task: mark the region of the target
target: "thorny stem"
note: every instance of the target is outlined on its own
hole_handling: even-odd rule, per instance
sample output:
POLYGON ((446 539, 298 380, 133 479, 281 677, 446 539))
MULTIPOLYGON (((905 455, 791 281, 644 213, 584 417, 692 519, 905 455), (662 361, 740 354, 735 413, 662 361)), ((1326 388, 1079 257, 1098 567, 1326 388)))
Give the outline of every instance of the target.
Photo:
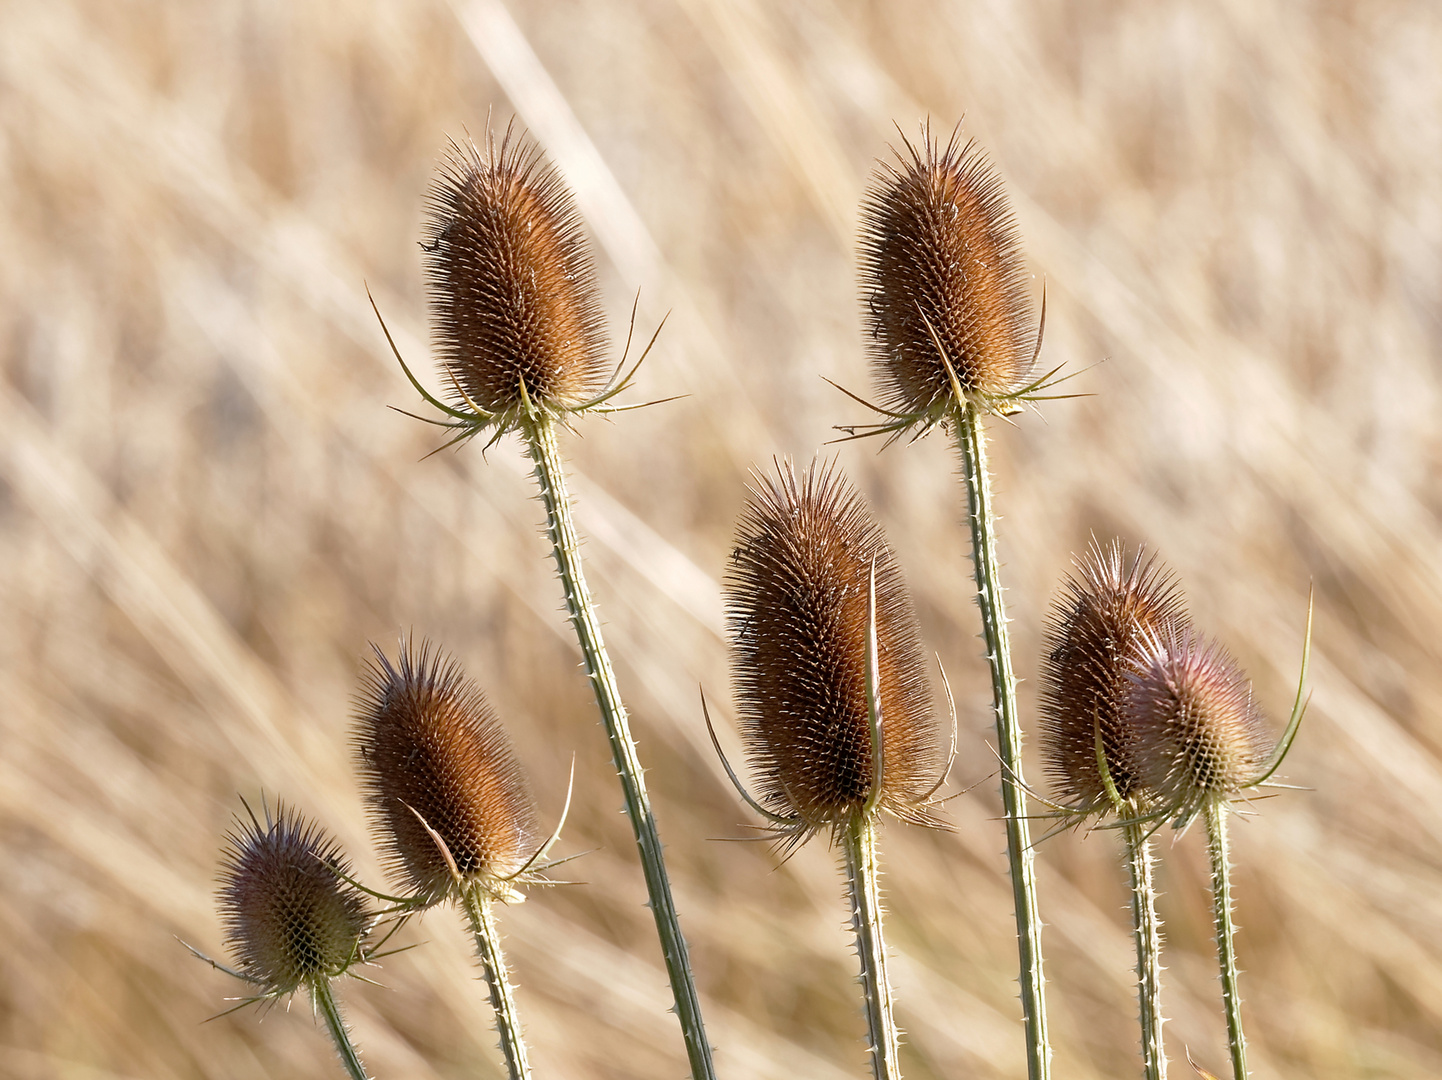
POLYGON ((1248 1073, 1246 1062, 1246 1049, 1241 1018, 1241 1007, 1234 941, 1236 928, 1233 922, 1226 813, 1227 809, 1224 799, 1213 797, 1207 807, 1208 846, 1213 878, 1214 914, 1222 988, 1234 1080, 1246 1080, 1248 1073))
POLYGON ((324 1018, 346 1072, 354 1080, 367 1080, 367 1075, 356 1050, 352 1044, 331 989, 329 980, 322 978, 315 981, 311 988, 314 1005, 324 1018))
POLYGON ((1146 1080, 1165 1080, 1167 1063, 1164 1050, 1163 1029, 1164 1019, 1161 1009, 1161 927, 1155 904, 1152 846, 1144 824, 1131 824, 1126 827, 1125 836, 1131 880, 1134 936, 1137 954, 1138 998, 1146 1080))
POLYGON ((664 862, 662 846, 645 786, 640 761, 584 576, 553 421, 543 416, 526 419, 520 427, 533 461, 547 515, 549 535, 570 614, 607 733, 642 862, 643 871, 694 1080, 716 1080, 712 1052, 705 1033, 698 994, 664 862))
POLYGON ((886 969, 886 955, 883 937, 875 822, 874 815, 863 815, 844 833, 845 871, 850 887, 853 925, 861 971, 874 1080, 900 1080, 898 1053, 898 1033, 894 1017, 892 993, 886 969))
POLYGON ((470 883, 461 889, 463 903, 474 939, 477 955, 481 962, 488 985, 502 1051, 510 1080, 529 1080, 531 1073, 525 1045, 496 925, 492 911, 493 901, 482 893, 480 884, 470 883))
POLYGON ((1049 1080, 1051 1055, 1045 1009, 1043 964, 1034 857, 1029 831, 1021 755, 1021 735, 996 547, 992 500, 979 410, 975 402, 968 402, 956 412, 955 421, 964 466, 976 583, 992 679, 1002 776, 1001 780, 1020 959, 1020 991, 1026 1026, 1029 1080, 1049 1080))

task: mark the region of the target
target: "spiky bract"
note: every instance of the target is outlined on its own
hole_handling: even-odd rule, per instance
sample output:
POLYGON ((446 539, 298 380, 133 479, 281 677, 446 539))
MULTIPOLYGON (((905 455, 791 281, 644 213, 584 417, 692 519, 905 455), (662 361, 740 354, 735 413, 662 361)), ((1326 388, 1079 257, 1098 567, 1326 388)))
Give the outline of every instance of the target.
POLYGON ((247 807, 248 817, 238 818, 226 838, 225 858, 220 877, 219 904, 228 945, 239 975, 257 987, 257 998, 279 997, 338 976, 363 957, 363 943, 372 920, 365 897, 345 880, 350 872, 338 846, 317 827, 283 804, 277 804, 274 816, 264 807, 264 823, 247 807))
POLYGON ((904 140, 895 165, 881 165, 862 203, 859 270, 862 309, 875 370, 889 410, 934 422, 934 414, 959 406, 947 367, 949 362, 962 393, 986 403, 1022 389, 1034 363, 1036 339, 1018 237, 999 176, 973 141, 959 146, 956 132, 943 148, 927 130, 918 146, 904 140))
POLYGON ((538 149, 508 129, 498 145, 489 133, 484 154, 472 142, 452 143, 430 192, 427 211, 426 265, 435 347, 457 408, 470 407, 498 417, 503 425, 533 408, 557 416, 593 398, 607 382, 606 340, 592 260, 574 200, 558 173, 544 162, 538 149))
POLYGON ((1131 752, 1139 778, 1179 820, 1189 820, 1210 801, 1224 799, 1256 783, 1272 755, 1273 746, 1245 675, 1221 645, 1200 640, 1182 628, 1147 641, 1138 669, 1131 675, 1126 706, 1132 722, 1131 752))
POLYGON ((418 649, 403 640, 397 665, 378 648, 365 673, 358 705, 354 743, 375 833, 384 851, 388 872, 427 903, 455 895, 461 884, 477 883, 498 897, 509 897, 508 879, 524 868, 537 846, 536 810, 530 788, 499 719, 456 662, 423 641, 418 649))
POLYGON ((882 721, 882 787, 876 805, 904 819, 934 825, 924 806, 937 765, 937 732, 931 710, 917 623, 902 577, 882 533, 855 492, 836 468, 814 465, 798 479, 789 462, 780 466, 778 479, 759 478, 739 525, 736 547, 724 585, 742 735, 764 805, 796 824, 787 837, 798 842, 827 827, 837 836, 863 813, 873 789, 873 754, 866 685, 870 572, 875 560, 877 661, 882 721))
POLYGON ((1128 559, 1119 540, 1103 546, 1093 543, 1063 584, 1063 592, 1049 612, 1040 675, 1040 740, 1045 769, 1067 806, 1084 814, 1112 809, 1096 753, 1096 736, 1099 728, 1109 777, 1118 796, 1124 800, 1144 799, 1128 735, 1129 720, 1124 709, 1142 644, 1151 635, 1165 634, 1187 623, 1174 576, 1141 548, 1128 559))

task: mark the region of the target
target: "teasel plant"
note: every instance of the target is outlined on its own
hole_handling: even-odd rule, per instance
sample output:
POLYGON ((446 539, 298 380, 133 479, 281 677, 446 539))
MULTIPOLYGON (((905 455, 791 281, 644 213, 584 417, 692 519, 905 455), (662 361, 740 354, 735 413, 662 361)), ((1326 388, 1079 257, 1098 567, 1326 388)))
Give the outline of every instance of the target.
POLYGON ((1162 936, 1153 883, 1152 808, 1155 799, 1142 782, 1132 755, 1135 740, 1127 707, 1138 656, 1144 643, 1186 626, 1186 617, 1175 577, 1141 548, 1128 558, 1119 540, 1103 546, 1093 541, 1050 611, 1040 671, 1039 740, 1046 771, 1059 800, 1047 803, 1064 828, 1109 817, 1123 833, 1130 878, 1144 1075, 1149 1080, 1164 1080, 1167 1071, 1161 1002, 1162 936))
POLYGON ((945 829, 933 810, 956 753, 954 726, 950 760, 941 768, 917 622, 899 570, 880 530, 837 468, 814 464, 800 478, 786 461, 774 480, 758 476, 739 526, 736 545, 724 585, 740 730, 760 797, 753 797, 725 760, 707 714, 706 721, 726 771, 746 804, 764 820, 761 836, 772 838, 785 855, 820 832, 842 848, 864 993, 873 1074, 876 1080, 897 1080, 899 1042, 883 934, 877 825, 884 813, 913 824, 945 829))
POLYGON ((1205 818, 1211 867, 1214 921, 1233 1080, 1245 1080, 1248 1075, 1236 953, 1228 827, 1229 813, 1261 788, 1285 786, 1273 780, 1295 740, 1308 703, 1305 693, 1314 609, 1309 601, 1300 672, 1291 714, 1279 741, 1272 741, 1245 675, 1221 644, 1200 638, 1185 623, 1148 631, 1140 640, 1123 707, 1128 716, 1129 754, 1138 783, 1147 788, 1157 807, 1152 816, 1172 820, 1173 829, 1184 830, 1198 817, 1205 818))
POLYGON ((463 909, 487 983, 509 1080, 522 1080, 532 1074, 493 907, 525 900, 519 886, 556 884, 543 873, 567 860, 546 861, 565 821, 565 809, 554 833, 541 842, 530 784, 493 709, 455 661, 424 641, 417 647, 403 640, 395 664, 376 646, 358 697, 353 742, 373 827, 390 878, 409 891, 401 896, 370 892, 391 905, 385 912, 403 919, 441 902, 454 901, 463 909))
POLYGON ((1021 998, 1025 1020, 1029 1080, 1049 1078, 1051 1053, 1046 1017, 1041 926, 1021 752, 1022 739, 1002 587, 983 421, 988 416, 1006 418, 1039 401, 1072 396, 1045 393, 1059 382, 1058 368, 1033 378, 1045 326, 1045 297, 1035 327, 1019 239, 999 176, 974 142, 960 143, 958 128, 944 145, 926 127, 917 146, 904 138, 895 163, 880 166, 862 203, 859 260, 861 304, 873 368, 883 396, 878 406, 837 387, 881 416, 880 423, 840 426, 851 437, 920 438, 939 426, 958 442, 967 496, 974 573, 993 688, 1008 854, 1018 935, 1021 998))
POLYGON ((247 984, 252 991, 221 1016, 253 1004, 265 1007, 304 991, 326 1025, 346 1073, 353 1080, 366 1080, 367 1075, 345 1024, 331 986, 333 980, 345 976, 366 980, 355 969, 388 954, 380 952, 390 934, 371 945, 370 938, 379 918, 362 890, 353 884, 349 866, 336 842, 279 800, 273 811, 263 800, 259 816, 244 799, 245 817, 238 816, 226 838, 218 901, 233 966, 224 965, 191 946, 184 946, 203 961, 247 984))
POLYGON ((557 436, 584 414, 612 414, 657 403, 617 404, 659 335, 660 326, 629 370, 630 333, 619 363, 611 369, 605 359, 607 343, 592 258, 574 201, 560 176, 513 127, 498 140, 488 133, 484 151, 469 142, 452 144, 429 196, 426 254, 434 342, 450 401, 431 395, 404 363, 387 329, 386 338, 412 385, 441 417, 424 419, 454 433, 447 446, 484 436, 488 447, 512 431, 519 434, 531 458, 547 518, 547 529, 568 609, 609 742, 633 831, 694 1080, 715 1080, 715 1069, 693 974, 636 745, 585 576, 557 436))

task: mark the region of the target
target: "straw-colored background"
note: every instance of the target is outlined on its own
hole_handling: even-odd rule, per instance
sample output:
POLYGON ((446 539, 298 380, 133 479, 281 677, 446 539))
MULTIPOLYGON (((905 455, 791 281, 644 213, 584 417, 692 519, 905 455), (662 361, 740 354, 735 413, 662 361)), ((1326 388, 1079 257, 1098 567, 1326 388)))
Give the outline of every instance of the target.
MULTIPOLYGON (((580 779, 566 850, 592 849, 567 886, 502 913, 539 1078, 680 1077, 685 1067, 630 839, 515 442, 420 460, 437 436, 385 406, 415 406, 364 299, 367 280, 408 355, 429 372, 418 242, 421 200, 444 138, 520 118, 569 178, 595 240, 616 343, 637 288, 643 329, 672 313, 639 393, 687 399, 583 429, 568 442, 590 570, 646 761, 723 1078, 861 1076, 863 1031, 833 857, 817 842, 779 870, 765 845, 721 843, 747 820, 706 745, 696 691, 707 688, 734 753, 718 585, 749 468, 782 453, 806 460, 859 410, 820 378, 868 390, 852 276, 856 207, 874 159, 927 116, 943 130, 962 116, 1006 176, 1032 268, 1051 301, 1044 360, 1076 370, 1086 397, 992 429, 1019 674, 1034 677, 1040 620, 1060 575, 1091 534, 1153 543, 1183 578, 1196 620, 1236 651, 1274 721, 1289 707, 1310 579, 1318 588, 1314 704, 1287 773, 1298 784, 1235 828, 1247 1016, 1257 1077, 1427 1077, 1442 1074, 1442 361, 1442 14, 1430 3, 833 1, 198 3, 36 0, 4 4, 0 43, 0 1076, 33 1078, 339 1076, 305 1006, 204 1022, 238 986, 187 956, 175 938, 221 950, 212 892, 220 839, 241 794, 286 797, 335 832, 376 880, 347 745, 349 699, 365 645, 411 627, 457 652, 505 716, 548 810, 558 807, 573 751, 580 779)), ((949 805, 955 834, 883 831, 908 1077, 1019 1077, 1023 1069, 1010 902, 994 778, 949 805)), ((952 449, 937 437, 912 447, 831 449, 872 500, 912 584, 926 634, 959 692, 962 785, 992 773, 989 708, 952 449)), ((1039 853, 1058 1078, 1137 1075, 1128 928, 1114 835, 1056 837, 1039 853)), ((426 944, 341 992, 377 1077, 499 1076, 489 1011, 456 914, 436 910, 405 935, 426 944)), ((1226 1065, 1199 834, 1165 852, 1168 1044, 1219 1071, 1226 1065)))

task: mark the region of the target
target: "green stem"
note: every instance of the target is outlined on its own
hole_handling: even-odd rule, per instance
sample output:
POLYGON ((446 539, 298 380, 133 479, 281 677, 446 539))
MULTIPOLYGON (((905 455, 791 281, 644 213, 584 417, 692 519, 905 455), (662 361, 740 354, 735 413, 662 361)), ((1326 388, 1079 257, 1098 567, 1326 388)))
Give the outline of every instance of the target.
POLYGON ((1002 776, 1001 782, 1020 957, 1020 993, 1026 1024, 1028 1080, 1049 1080, 1051 1055, 1045 1009, 1043 964, 1033 847, 1030 840, 1021 757, 1021 735, 995 539, 995 528, 984 437, 977 405, 969 401, 956 414, 957 437, 961 448, 968 499, 976 584, 992 679, 1002 776))
POLYGON ((354 1080, 368 1080, 357 1052, 351 1042, 328 979, 319 979, 312 985, 312 996, 316 1008, 324 1018, 346 1072, 354 1080))
POLYGON ((524 423, 522 430, 534 465, 547 515, 549 533, 568 608, 607 733, 637 843, 647 888, 694 1080, 716 1080, 711 1048, 705 1033, 698 994, 664 862, 662 846, 645 786, 640 761, 584 576, 553 421, 544 416, 524 423))
POLYGON ((1234 941, 1236 929, 1232 917, 1232 907, 1226 814, 1227 810, 1224 800, 1213 797, 1207 808, 1208 843, 1213 879, 1214 913, 1220 971, 1234 1080, 1246 1080, 1248 1073, 1246 1062, 1246 1049, 1241 1017, 1241 1007, 1234 941))
POLYGON ((1155 906, 1152 846, 1144 825, 1134 824, 1126 827, 1125 835, 1131 879, 1134 934, 1137 954, 1138 997, 1146 1080, 1165 1080, 1167 1063, 1164 1050, 1163 1031, 1164 1018, 1161 1011, 1161 926, 1155 906))
POLYGON ((531 1074, 525 1045, 497 929, 492 911, 493 901, 483 894, 479 884, 469 884, 462 889, 463 903, 474 939, 477 955, 481 962, 488 985, 502 1051, 510 1080, 528 1080, 531 1074))
POLYGON ((864 994, 874 1078, 878 1080, 899 1080, 898 1038, 891 988, 886 969, 886 955, 882 929, 882 918, 874 816, 860 817, 844 834, 845 870, 850 887, 852 907, 852 924, 855 932, 864 994))

